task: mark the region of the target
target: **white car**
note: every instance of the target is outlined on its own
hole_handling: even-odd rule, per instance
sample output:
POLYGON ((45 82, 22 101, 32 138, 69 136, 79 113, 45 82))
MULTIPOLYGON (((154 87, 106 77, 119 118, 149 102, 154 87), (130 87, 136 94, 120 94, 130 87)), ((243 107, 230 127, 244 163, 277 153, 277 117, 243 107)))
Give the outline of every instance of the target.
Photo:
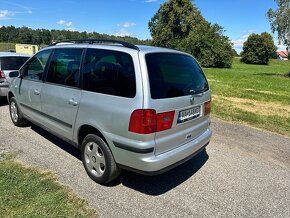
POLYGON ((19 70, 19 69, 30 57, 31 56, 26 54, 22 54, 11 52, 0 52, 0 98, 5 97, 6 97, 8 90, 9 85, 11 78, 9 77, 9 73, 12 71, 19 70))

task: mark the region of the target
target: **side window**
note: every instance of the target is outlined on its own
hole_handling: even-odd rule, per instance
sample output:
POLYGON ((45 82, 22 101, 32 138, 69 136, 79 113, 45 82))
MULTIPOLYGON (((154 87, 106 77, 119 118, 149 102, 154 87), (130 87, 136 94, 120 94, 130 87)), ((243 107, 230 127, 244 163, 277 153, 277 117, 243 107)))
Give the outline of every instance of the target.
POLYGON ((61 85, 74 87, 78 87, 78 86, 80 79, 80 66, 83 49, 55 49, 53 56, 52 56, 48 70, 46 82, 53 83, 61 85))
POLYGON ((49 57, 51 53, 51 50, 46 50, 37 54, 28 61, 21 71, 22 74, 24 79, 39 81, 41 81, 43 76, 44 70, 49 57))
POLYGON ((95 49, 87 49, 84 65, 83 80, 83 86, 84 90, 94 92, 112 95, 124 97, 131 98, 135 97, 136 93, 136 89, 135 74, 133 62, 132 58, 129 54, 121 52, 115 51, 95 49))

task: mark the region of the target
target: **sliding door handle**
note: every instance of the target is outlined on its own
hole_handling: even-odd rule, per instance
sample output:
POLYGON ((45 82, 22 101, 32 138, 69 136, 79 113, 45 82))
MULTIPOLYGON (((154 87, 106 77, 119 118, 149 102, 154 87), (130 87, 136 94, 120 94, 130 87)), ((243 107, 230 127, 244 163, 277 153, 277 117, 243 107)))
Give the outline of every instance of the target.
POLYGON ((34 91, 35 96, 36 95, 40 95, 40 90, 39 92, 36 88, 34 91))
POLYGON ((70 99, 68 103, 71 105, 76 106, 78 105, 78 102, 74 100, 74 98, 73 98, 71 99, 70 99))

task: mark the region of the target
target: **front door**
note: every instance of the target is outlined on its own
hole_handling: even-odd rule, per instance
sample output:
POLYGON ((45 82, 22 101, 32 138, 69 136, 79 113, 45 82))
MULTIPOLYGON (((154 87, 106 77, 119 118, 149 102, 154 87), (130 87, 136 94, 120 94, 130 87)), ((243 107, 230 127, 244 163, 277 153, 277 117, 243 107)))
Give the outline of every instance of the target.
POLYGON ((40 122, 41 118, 41 92, 43 84, 43 77, 45 70, 47 62, 51 53, 51 50, 44 50, 33 57, 22 67, 20 71, 22 79, 19 85, 18 97, 21 108, 25 114, 33 120, 40 122))

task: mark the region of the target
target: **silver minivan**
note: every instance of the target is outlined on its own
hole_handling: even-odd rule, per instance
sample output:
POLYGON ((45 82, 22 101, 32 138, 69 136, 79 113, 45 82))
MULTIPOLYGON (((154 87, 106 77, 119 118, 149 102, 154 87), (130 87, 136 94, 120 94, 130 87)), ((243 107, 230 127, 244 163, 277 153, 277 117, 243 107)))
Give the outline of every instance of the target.
POLYGON ((198 153, 209 143, 212 133, 210 125, 211 94, 207 80, 201 68, 197 62, 191 55, 176 50, 147 46, 137 46, 123 41, 90 39, 88 40, 71 40, 56 43, 40 51, 26 62, 18 72, 12 72, 10 76, 17 77, 12 81, 8 94, 9 108, 12 121, 16 126, 22 126, 30 121, 81 149, 82 162, 90 178, 101 184, 105 184, 117 177, 122 169, 127 169, 150 175, 161 173, 174 167, 184 162, 198 153))

